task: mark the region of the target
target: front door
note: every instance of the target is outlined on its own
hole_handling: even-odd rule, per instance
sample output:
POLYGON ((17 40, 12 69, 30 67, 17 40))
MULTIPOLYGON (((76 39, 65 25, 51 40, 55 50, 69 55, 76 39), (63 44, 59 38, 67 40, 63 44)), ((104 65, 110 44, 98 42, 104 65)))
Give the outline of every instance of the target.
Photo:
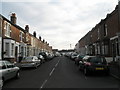
POLYGON ((15 50, 15 57, 17 63, 18 61, 18 47, 16 45, 15 50))

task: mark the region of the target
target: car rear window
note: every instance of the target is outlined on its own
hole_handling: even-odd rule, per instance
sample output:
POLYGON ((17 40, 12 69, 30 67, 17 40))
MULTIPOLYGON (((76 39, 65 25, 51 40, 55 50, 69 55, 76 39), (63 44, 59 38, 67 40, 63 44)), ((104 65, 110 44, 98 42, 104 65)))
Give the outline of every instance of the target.
POLYGON ((95 63, 106 63, 106 59, 103 57, 91 57, 87 60, 90 62, 95 63))
POLYGON ((25 59, 24 57, 22 61, 30 61, 34 58, 32 57, 25 57, 25 59))
POLYGON ((83 59, 85 56, 84 55, 80 55, 79 58, 83 59))
POLYGON ((77 54, 73 54, 73 56, 77 56, 77 54))

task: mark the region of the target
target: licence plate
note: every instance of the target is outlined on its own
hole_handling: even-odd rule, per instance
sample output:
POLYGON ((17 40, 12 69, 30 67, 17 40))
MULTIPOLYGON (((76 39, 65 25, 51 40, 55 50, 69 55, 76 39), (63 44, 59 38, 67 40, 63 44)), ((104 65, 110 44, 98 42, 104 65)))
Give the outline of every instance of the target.
POLYGON ((96 70, 104 70, 104 68, 96 68, 96 70))

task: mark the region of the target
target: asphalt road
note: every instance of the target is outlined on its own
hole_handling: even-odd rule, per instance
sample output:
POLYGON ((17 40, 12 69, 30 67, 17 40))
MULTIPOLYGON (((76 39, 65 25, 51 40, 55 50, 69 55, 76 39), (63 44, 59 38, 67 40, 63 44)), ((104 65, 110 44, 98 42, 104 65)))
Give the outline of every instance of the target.
POLYGON ((119 81, 111 76, 99 75, 94 74, 86 77, 87 76, 84 76, 83 72, 79 71, 77 66, 75 65, 73 61, 67 58, 67 57, 62 56, 60 57, 55 57, 54 59, 43 64, 39 67, 36 69, 31 68, 29 69, 22 69, 20 72, 20 79, 13 79, 6 82, 5 83, 3 87, 3 89, 8 88, 39 88, 37 89, 46 88, 118 88, 119 86, 120 81, 119 81))

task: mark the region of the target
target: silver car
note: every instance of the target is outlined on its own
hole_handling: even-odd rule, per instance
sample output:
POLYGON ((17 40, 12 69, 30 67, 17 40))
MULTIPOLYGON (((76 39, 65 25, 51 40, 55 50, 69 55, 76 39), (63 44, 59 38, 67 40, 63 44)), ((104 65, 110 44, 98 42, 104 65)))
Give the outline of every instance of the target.
POLYGON ((4 81, 5 81, 14 77, 17 78, 19 78, 19 67, 16 66, 12 63, 11 63, 8 61, 3 60, 3 62, 1 59, 0 64, 0 87, 2 87, 4 83, 4 81))
POLYGON ((33 67, 37 68, 41 63, 41 60, 39 59, 35 56, 30 56, 28 57, 24 57, 21 62, 21 66, 20 64, 21 68, 29 67, 33 67))

